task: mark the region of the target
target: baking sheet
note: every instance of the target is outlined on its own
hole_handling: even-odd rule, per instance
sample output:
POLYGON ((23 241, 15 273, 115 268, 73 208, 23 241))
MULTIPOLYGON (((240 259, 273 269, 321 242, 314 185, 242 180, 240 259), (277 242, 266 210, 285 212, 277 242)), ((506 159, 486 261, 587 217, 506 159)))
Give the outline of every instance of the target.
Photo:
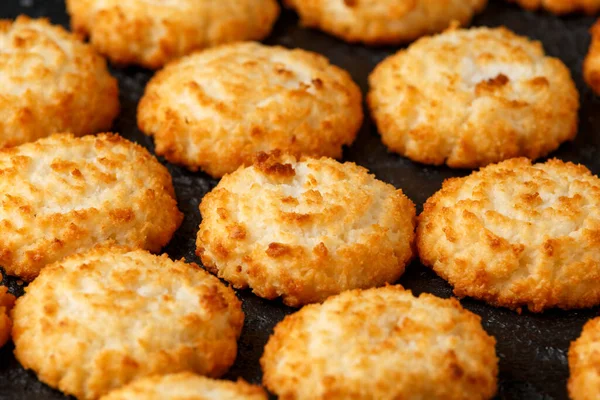
MULTIPOLYGON (((577 337, 584 323, 598 314, 599 309, 567 312, 550 311, 537 315, 526 312, 520 315, 508 310, 495 308, 467 298, 461 302, 468 309, 480 315, 485 329, 497 338, 497 352, 500 359, 499 399, 566 399, 566 380, 568 376, 567 353, 569 343, 577 337)), ((548 54, 561 58, 571 70, 581 95, 580 127, 577 139, 572 143, 565 144, 552 156, 586 165, 596 174, 600 173, 600 100, 584 85, 581 72, 582 62, 589 45, 588 29, 594 21, 592 17, 575 16, 559 18, 549 14, 525 12, 500 0, 492 1, 484 13, 474 19, 474 25, 498 26, 505 25, 516 32, 542 41, 548 54)), ((381 142, 373 122, 367 117, 356 142, 344 151, 344 160, 353 161, 371 170, 377 177, 402 189, 416 203, 419 213, 426 199, 440 188, 444 178, 466 175, 469 171, 453 171, 447 168, 423 166, 388 152, 381 142)), ((334 63, 349 71, 365 94, 368 75, 375 65, 398 48, 371 48, 347 44, 321 33, 299 27, 294 12, 284 11, 267 43, 302 48, 324 54, 334 63)), ((253 383, 260 383, 261 373, 258 360, 274 325, 293 310, 278 302, 260 299, 248 291, 239 291, 239 296, 243 300, 246 321, 240 342, 237 361, 225 378, 242 377, 253 383)), ((189 261, 200 262, 194 254, 196 233, 200 218, 198 207, 202 197, 218 183, 203 173, 195 173, 167 164, 172 175, 181 211, 185 213, 184 223, 165 250, 173 258, 185 257, 189 261)), ((10 343, 0 351, 0 399, 63 399, 67 398, 39 382, 33 373, 22 369, 12 355, 13 347, 10 343)), ((153 148, 152 140, 142 135, 136 127, 136 105, 152 72, 134 67, 121 69, 112 69, 120 84, 122 111, 114 126, 114 131, 149 148, 153 148)), ((0 18, 13 18, 20 14, 49 17, 52 22, 69 26, 63 0, 0 0, 0 18)), ((451 296, 451 287, 415 260, 399 282, 416 293, 427 292, 443 297, 451 296)), ((5 281, 16 295, 23 291, 16 279, 9 278, 5 281)))

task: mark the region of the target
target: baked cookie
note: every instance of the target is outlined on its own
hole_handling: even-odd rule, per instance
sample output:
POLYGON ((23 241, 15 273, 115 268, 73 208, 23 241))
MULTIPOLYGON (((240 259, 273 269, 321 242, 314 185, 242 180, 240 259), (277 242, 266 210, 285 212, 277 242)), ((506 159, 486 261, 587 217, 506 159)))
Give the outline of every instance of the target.
POLYGON ((0 230, 3 236, 0 245, 0 263, 9 275, 15 275, 29 281, 36 277, 44 266, 71 254, 83 252, 101 242, 111 239, 120 244, 157 252, 168 243, 184 217, 178 210, 170 174, 147 150, 115 134, 103 134, 78 138, 68 134, 58 134, 0 152, 0 230))
POLYGON ((434 37, 423 38, 379 64, 369 78, 371 88, 368 97, 369 106, 385 145, 391 150, 418 162, 437 165, 444 164, 456 168, 474 168, 518 156, 525 156, 533 159, 545 156, 576 135, 578 123, 579 95, 567 67, 558 59, 545 56, 541 44, 515 34, 504 28, 474 28, 467 30, 453 29, 434 37))
POLYGON ((600 95, 600 20, 598 20, 591 29, 590 31, 592 39, 589 51, 584 61, 583 68, 583 72, 586 83, 593 89, 595 93, 600 95))
POLYGON ((70 15, 73 30, 89 37, 92 44, 115 64, 135 64, 154 69, 161 67, 168 62, 197 50, 225 43, 248 40, 261 40, 269 35, 280 11, 277 0, 85 0, 66 0, 67 8, 70 15))
POLYGON ((79 399, 95 399, 138 378, 158 374, 176 373, 188 370, 215 378, 225 373, 234 361, 244 318, 240 302, 233 291, 197 265, 169 259, 166 255, 156 256, 145 251, 107 245, 68 257, 44 269, 37 279, 27 287, 25 295, 17 300, 13 313, 14 326, 12 331, 16 357, 25 368, 33 370, 41 381, 79 399))
MULTIPOLYGON (((12 294, 8 293, 8 288, 5 286, 0 286, 0 347, 4 346, 9 339, 10 339, 12 324, 9 314, 15 302, 15 298, 12 294)), ((2 278, 0 274, 0 282, 2 278)))
POLYGON ((544 9, 552 13, 560 15, 576 12, 583 12, 591 15, 600 11, 600 0, 507 0, 510 2, 517 3, 522 7, 529 10, 536 11, 534 10, 544 9))
POLYGON ((329 158, 299 160, 276 152, 272 154, 259 154, 253 166, 241 169, 223 178, 216 188, 204 197, 200 206, 202 217, 197 239, 197 254, 208 269, 237 288, 251 288, 258 296, 270 299, 281 297, 287 305, 296 306, 324 300, 329 296, 352 288, 366 288, 395 282, 402 274, 413 253, 412 248, 415 224, 415 206, 402 192, 370 175, 367 170, 352 163, 340 163, 329 158))
POLYGON ((330 64, 324 56, 298 49, 291 50, 252 43, 240 43, 203 51, 174 62, 158 73, 149 83, 138 107, 138 125, 143 132, 154 136, 157 154, 165 156, 169 161, 186 166, 193 171, 201 169, 214 177, 219 177, 251 162, 256 152, 280 149, 299 155, 342 157, 342 145, 350 145, 354 140, 363 120, 360 90, 346 71, 330 64))
POLYGON ((573 400, 594 400, 600 398, 600 318, 596 318, 587 322, 583 329, 581 335, 576 341, 572 342, 569 350, 568 357, 570 372, 570 376, 568 384, 569 397, 573 400))
POLYGON ((484 9, 487 4, 487 0, 284 0, 284 3, 298 12, 302 25, 322 30, 348 42, 361 42, 372 45, 384 45, 405 43, 422 36, 442 31, 455 22, 465 25, 469 24, 474 14, 478 13, 484 9))
POLYGON ((78 136, 109 130, 119 110, 118 89, 117 82, 108 72, 105 60, 95 52, 93 48, 59 26, 51 25, 46 19, 31 19, 21 15, 16 21, 0 20, 0 147, 9 147, 32 141, 59 132, 70 132, 78 136))
POLYGON ((322 304, 310 305, 287 317, 276 326, 260 361, 264 373, 263 382, 269 390, 284 399, 306 400, 379 399, 481 400, 490 399, 496 394, 498 362, 495 352, 495 340, 483 330, 478 316, 462 308, 456 299, 441 299, 426 293, 416 297, 398 285, 374 289, 348 291, 328 299, 322 304))
POLYGON ((144 378, 137 380, 132 383, 105 396, 100 400, 267 400, 267 395, 261 387, 249 384, 242 380, 235 382, 212 379, 186 372, 182 373, 144 378))
POLYGON ((447 180, 440 191, 433 195, 426 203, 417 228, 417 245, 422 262, 454 286, 454 293, 459 296, 471 296, 494 305, 518 309, 525 306, 536 313, 554 307, 569 309, 590 307, 600 303, 600 179, 583 166, 555 160, 533 165, 529 159, 519 158, 488 166, 466 177, 447 180))

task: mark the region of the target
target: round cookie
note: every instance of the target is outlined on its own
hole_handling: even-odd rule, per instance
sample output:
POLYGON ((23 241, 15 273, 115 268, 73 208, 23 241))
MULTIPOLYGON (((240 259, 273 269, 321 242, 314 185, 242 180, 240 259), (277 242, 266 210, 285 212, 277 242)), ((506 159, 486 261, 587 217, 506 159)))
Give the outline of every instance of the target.
POLYGON ((534 159, 548 154, 562 143, 575 137, 578 123, 579 96, 569 71, 560 60, 545 56, 541 44, 515 34, 504 28, 476 28, 467 30, 450 30, 434 37, 423 38, 379 64, 369 78, 371 88, 368 97, 369 106, 385 145, 391 150, 418 162, 437 165, 444 164, 456 168, 474 168, 518 156, 524 156, 534 159))
POLYGON ((138 378, 153 375, 189 371, 213 377, 222 376, 233 363, 237 350, 237 342, 244 320, 241 304, 232 290, 224 285, 216 278, 194 264, 170 260, 166 255, 156 256, 145 251, 107 245, 97 247, 86 252, 70 256, 44 269, 37 279, 27 287, 25 295, 18 299, 13 311, 15 355, 24 368, 33 370, 41 381, 79 399, 95 399, 138 378))
POLYGON ((105 396, 100 400, 267 400, 267 395, 261 387, 249 384, 242 380, 235 382, 220 380, 215 380, 186 372, 182 373, 144 378, 137 380, 130 384, 114 391, 105 396))
POLYGON ((105 60, 96 53, 94 49, 60 27, 52 25, 45 19, 31 19, 21 15, 16 21, 0 20, 0 147, 14 146, 59 132, 70 132, 78 136, 109 130, 119 110, 118 89, 116 80, 108 73, 105 60))
POLYGON ((157 154, 165 156, 171 162, 184 165, 194 171, 201 169, 216 178, 232 172, 242 165, 250 165, 255 152, 279 149, 299 155, 342 157, 342 145, 350 145, 354 140, 363 120, 360 90, 346 71, 332 65, 322 56, 299 49, 291 50, 252 43, 240 43, 207 50, 171 63, 150 81, 138 109, 138 125, 143 132, 154 136, 157 154))
POLYGON ((596 318, 587 322, 584 327, 580 337, 575 341, 571 343, 568 355, 570 374, 568 385, 569 397, 573 400, 594 400, 600 398, 600 318, 596 318))
POLYGON ((67 134, 58 134, 36 141, 0 151, 0 228, 2 235, 0 246, 0 264, 9 275, 16 275, 27 281, 34 279, 45 266, 71 254, 83 252, 99 243, 110 239, 120 244, 157 252, 168 243, 184 217, 178 209, 170 174, 147 150, 117 135, 107 134, 77 138, 67 134))
POLYGON ((560 15, 576 12, 583 12, 587 14, 594 14, 600 11, 600 0, 507 0, 510 2, 517 3, 522 7, 529 10, 536 11, 534 10, 544 9, 552 13, 560 15))
MULTIPOLYGON (((5 286, 0 286, 0 347, 4 346, 10 338, 11 330, 12 326, 12 322, 10 318, 9 313, 13 306, 15 301, 15 296, 9 293, 8 292, 8 288, 5 286)), ((0 274, 0 282, 2 278, 0 274)))
POLYGON ((462 308, 456 299, 441 299, 426 293, 416 297, 398 285, 374 289, 348 291, 328 299, 322 304, 310 305, 287 317, 276 326, 260 361, 264 373, 263 382, 269 390, 284 399, 308 400, 379 399, 483 400, 492 398, 496 392, 498 367, 494 339, 483 330, 478 316, 462 308))
POLYGON ((518 309, 525 306, 536 313, 554 307, 568 309, 589 307, 600 304, 600 188, 600 179, 583 166, 555 160, 533 165, 529 159, 519 158, 488 166, 464 178, 447 179, 440 191, 433 195, 426 203, 417 228, 417 245, 422 262, 453 285, 456 295, 474 297, 495 305, 518 309))
POLYGON ((269 35, 280 11, 277 0, 85 0, 67 0, 67 8, 70 15, 73 30, 89 37, 91 42, 101 53, 106 54, 111 61, 118 64, 135 64, 154 69, 161 67, 169 61, 188 54, 196 50, 231 42, 250 40, 261 40, 269 35))
POLYGON ((299 160, 276 152, 272 154, 259 154, 253 166, 241 169, 223 178, 216 188, 204 197, 200 206, 202 217, 197 239, 197 254, 208 269, 237 288, 251 288, 258 296, 269 299, 281 297, 287 305, 296 306, 324 300, 329 296, 348 289, 372 287, 394 282, 400 277, 413 254, 412 248, 415 224, 415 206, 402 192, 370 175, 367 170, 352 163, 340 163, 328 158, 299 160))
POLYGON ((405 43, 422 36, 442 31, 455 22, 464 25, 468 25, 475 14, 483 10, 487 4, 487 0, 284 0, 284 3, 298 12, 302 25, 319 29, 349 42, 361 42, 372 45, 384 45, 405 43))
POLYGON ((593 89, 596 94, 600 95, 600 20, 598 20, 591 29, 590 31, 592 39, 589 51, 584 61, 583 68, 583 72, 586 83, 593 89))

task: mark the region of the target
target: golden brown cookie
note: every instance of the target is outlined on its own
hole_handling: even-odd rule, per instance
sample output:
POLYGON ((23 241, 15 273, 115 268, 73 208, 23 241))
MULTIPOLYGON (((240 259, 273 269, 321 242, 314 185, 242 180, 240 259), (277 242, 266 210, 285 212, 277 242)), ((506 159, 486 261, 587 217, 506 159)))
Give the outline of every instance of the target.
POLYGON ((264 390, 259 386, 251 385, 242 380, 235 382, 212 379, 186 372, 182 373, 144 378, 137 380, 126 386, 111 392, 100 400, 267 400, 267 396, 264 390))
POLYGON ((71 17, 71 23, 73 30, 90 37, 90 41, 101 53, 106 54, 111 61, 118 64, 135 64, 154 69, 159 68, 168 62, 197 50, 226 43, 248 40, 261 40, 270 34, 272 28, 279 14, 279 7, 276 0, 67 0, 67 8, 71 17))
POLYGON ((324 56, 298 49, 289 50, 282 47, 261 45, 257 43, 240 43, 207 50, 171 63, 150 81, 138 109, 138 125, 144 133, 154 136, 157 154, 165 156, 169 161, 184 165, 194 171, 201 169, 216 178, 235 171, 239 166, 251 164, 255 152, 279 149, 299 155, 341 157, 343 145, 352 144, 363 120, 360 90, 346 71, 330 64, 324 56))
POLYGON ((417 245, 422 262, 454 286, 454 293, 459 296, 471 296, 494 305, 518 309, 525 306, 536 313, 554 307, 566 309, 591 307, 600 303, 600 179, 583 166, 556 160, 535 164, 524 158, 517 158, 486 167, 466 177, 446 180, 441 190, 428 199, 420 216, 417 232, 417 245))
POLYGON ((445 29, 455 21, 463 25, 468 25, 473 15, 483 10, 487 4, 487 0, 283 0, 285 4, 297 11, 304 26, 317 28, 340 38, 348 42, 361 42, 373 45, 385 45, 409 42, 421 36, 436 33, 445 29))
POLYGON ((117 82, 108 72, 105 60, 91 47, 59 26, 51 25, 46 19, 31 19, 21 15, 16 21, 0 20, 0 147, 14 146, 59 132, 70 132, 77 136, 109 130, 119 110, 118 89, 117 82))
POLYGON ((536 11, 534 10, 544 9, 552 13, 560 15, 576 12, 583 12, 591 15, 600 11, 600 0, 507 0, 510 2, 517 3, 522 7, 529 10, 536 11))
POLYGON ((170 174, 147 150, 117 135, 107 134, 77 138, 67 134, 57 134, 40 140, 0 151, 0 227, 3 236, 0 245, 0 263, 9 275, 15 275, 29 281, 36 277, 44 266, 71 254, 83 252, 99 243, 110 239, 120 244, 157 252, 168 243, 184 217, 178 209, 170 174))
POLYGON ((591 29, 590 31, 592 38, 590 48, 583 65, 583 72, 586 83, 593 89, 595 93, 600 95, 600 20, 598 20, 591 29))
POLYGON ((260 362, 264 373, 263 381, 267 388, 281 399, 310 400, 341 400, 345 399, 364 400, 378 399, 429 400, 478 400, 491 399, 496 392, 498 367, 494 339, 483 330, 478 316, 462 308, 456 299, 441 299, 426 293, 416 297, 398 285, 374 289, 348 291, 328 299, 322 304, 310 305, 287 317, 277 325, 266 346, 260 362))
POLYGON ((444 164, 456 168, 474 168, 518 156, 524 156, 534 159, 544 156, 558 148, 560 144, 576 137, 578 122, 579 95, 567 67, 558 59, 545 56, 542 45, 503 28, 474 28, 469 30, 453 29, 433 37, 423 38, 379 64, 370 77, 369 106, 385 145, 391 150, 418 162, 437 165, 444 164))
POLYGON ((27 287, 25 295, 17 300, 13 313, 14 326, 12 331, 16 357, 25 368, 33 370, 41 381, 79 399, 95 399, 138 378, 187 371, 214 377, 223 375, 233 363, 237 353, 237 341, 242 328, 244 317, 240 302, 233 291, 197 265, 169 259, 166 255, 156 256, 145 251, 107 245, 68 257, 44 269, 38 278, 27 287))
POLYGON ((577 340, 571 343, 568 356, 570 375, 568 383, 569 397, 573 400, 594 400, 600 398, 600 318, 596 318, 586 323, 580 336, 577 340))
POLYGON ((254 165, 225 176, 217 186, 203 198, 200 208, 203 219, 197 236, 197 252, 208 269, 238 288, 250 287, 257 295, 269 299, 281 297, 286 304, 293 306, 322 301, 331 295, 353 288, 366 288, 395 282, 402 274, 413 254, 412 247, 415 223, 415 206, 402 192, 370 175, 367 170, 352 163, 341 163, 327 158, 298 160, 291 156, 262 153, 254 165))

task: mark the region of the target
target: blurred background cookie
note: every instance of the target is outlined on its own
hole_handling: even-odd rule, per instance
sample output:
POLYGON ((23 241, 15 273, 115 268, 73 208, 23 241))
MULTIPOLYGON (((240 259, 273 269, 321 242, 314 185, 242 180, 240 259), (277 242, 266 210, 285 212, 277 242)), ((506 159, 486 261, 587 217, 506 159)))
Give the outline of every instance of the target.
POLYGON ((422 294, 417 298, 397 285, 377 289, 348 291, 328 299, 322 304, 310 305, 287 317, 277 325, 265 348, 261 363, 264 374, 263 381, 267 388, 282 399, 310 400, 425 399, 461 400, 466 399, 491 399, 496 392, 498 370, 494 339, 483 330, 479 317, 463 309, 456 299, 441 299, 429 294, 422 294))
POLYGON ((298 12, 302 26, 317 28, 342 39, 348 42, 361 42, 372 45, 385 45, 409 42, 421 36, 439 32, 446 29, 454 20, 464 26, 469 24, 473 15, 483 10, 487 4, 487 0, 398 0, 394 1, 386 0, 284 0, 284 4, 294 9, 298 12))
MULTIPOLYGON (((15 302, 15 298, 12 294, 8 293, 8 288, 5 286, 0 286, 0 347, 4 346, 9 339, 11 334, 12 322, 10 316, 10 312, 15 302)), ((2 278, 0 274, 0 279, 2 278)))
POLYGON ((558 148, 560 144, 575 137, 578 124, 579 95, 568 69, 559 59, 545 56, 541 43, 519 36, 504 28, 474 28, 467 30, 453 29, 433 37, 424 38, 380 63, 370 76, 369 106, 383 141, 390 150, 422 163, 438 165, 443 164, 456 168, 474 168, 518 156, 526 156, 533 159, 544 156, 558 148))
POLYGON ((268 36, 279 14, 279 6, 275 0, 85 0, 67 0, 67 8, 71 18, 72 29, 89 37, 92 44, 115 64, 136 64, 153 69, 161 67, 168 61, 188 54, 192 51, 225 43, 248 40, 261 40, 268 36))
POLYGON ((600 11, 600 0, 507 0, 510 2, 517 3, 522 7, 529 10, 535 10, 544 9, 555 14, 559 14, 559 15, 576 12, 583 12, 589 14, 594 14, 600 11))
POLYGON ((444 182, 443 188, 426 202, 417 230, 417 245, 422 262, 454 286, 454 293, 459 296, 471 296, 494 305, 517 309, 526 306, 532 311, 539 312, 552 307, 567 309, 591 307, 600 304, 600 179, 583 166, 555 160, 533 165, 529 159, 519 158, 488 166, 464 178, 453 178, 444 182))
POLYGON ((600 317, 589 321, 585 325, 579 338, 571 344, 568 355, 570 374, 568 383, 569 397, 573 400, 594 400, 600 398, 600 317))
POLYGON ((257 295, 269 299, 281 296, 285 303, 292 306, 321 301, 332 295, 348 289, 373 287, 395 282, 402 274, 413 254, 412 247, 415 223, 415 206, 402 192, 370 175, 367 170, 352 163, 340 163, 329 158, 296 160, 293 156, 269 155, 262 153, 253 166, 239 170, 223 178, 216 188, 204 197, 200 206, 202 218, 197 240, 197 252, 208 269, 238 288, 250 287, 257 295))
POLYGON ((217 377, 225 373, 234 361, 237 350, 237 342, 244 320, 240 302, 233 291, 211 275, 194 264, 170 260, 166 255, 156 256, 145 251, 113 246, 100 246, 88 251, 71 256, 44 269, 38 278, 27 287, 25 295, 17 300, 13 313, 14 322, 13 335, 16 357, 25 368, 33 370, 41 381, 79 399, 95 399, 138 378, 158 374, 174 373, 188 370, 208 376, 217 377))
POLYGON ((592 38, 590 48, 583 65, 583 72, 586 83, 593 89, 596 94, 600 95, 600 19, 593 26, 590 31, 592 38))
POLYGON ((137 380, 132 383, 105 396, 100 400, 267 400, 267 396, 264 390, 259 386, 251 385, 242 380, 235 382, 207 378, 187 372, 144 378, 137 380))
POLYGON ((2 236, 0 247, 0 264, 9 275, 16 275, 26 280, 34 279, 43 267, 68 255, 84 251, 101 242, 111 239, 121 244, 157 252, 168 243, 184 217, 178 210, 170 174, 147 150, 117 135, 103 134, 78 138, 65 134, 59 134, 10 149, 0 150, 0 229, 2 236))
POLYGON ((144 133, 154 136, 157 154, 165 156, 169 161, 184 165, 194 171, 201 169, 216 178, 234 171, 241 165, 250 165, 256 152, 280 149, 299 155, 341 157, 343 145, 352 144, 363 120, 360 90, 346 71, 330 64, 326 58, 314 53, 298 49, 294 50, 251 43, 241 43, 216 48, 200 52, 169 64, 150 81, 138 109, 138 125, 144 133))
POLYGON ((0 19, 0 147, 14 146, 59 132, 70 132, 77 136, 109 130, 119 110, 118 89, 117 82, 108 72, 105 60, 95 52, 93 48, 59 26, 51 25, 46 19, 32 19, 22 16, 13 21, 0 19))

